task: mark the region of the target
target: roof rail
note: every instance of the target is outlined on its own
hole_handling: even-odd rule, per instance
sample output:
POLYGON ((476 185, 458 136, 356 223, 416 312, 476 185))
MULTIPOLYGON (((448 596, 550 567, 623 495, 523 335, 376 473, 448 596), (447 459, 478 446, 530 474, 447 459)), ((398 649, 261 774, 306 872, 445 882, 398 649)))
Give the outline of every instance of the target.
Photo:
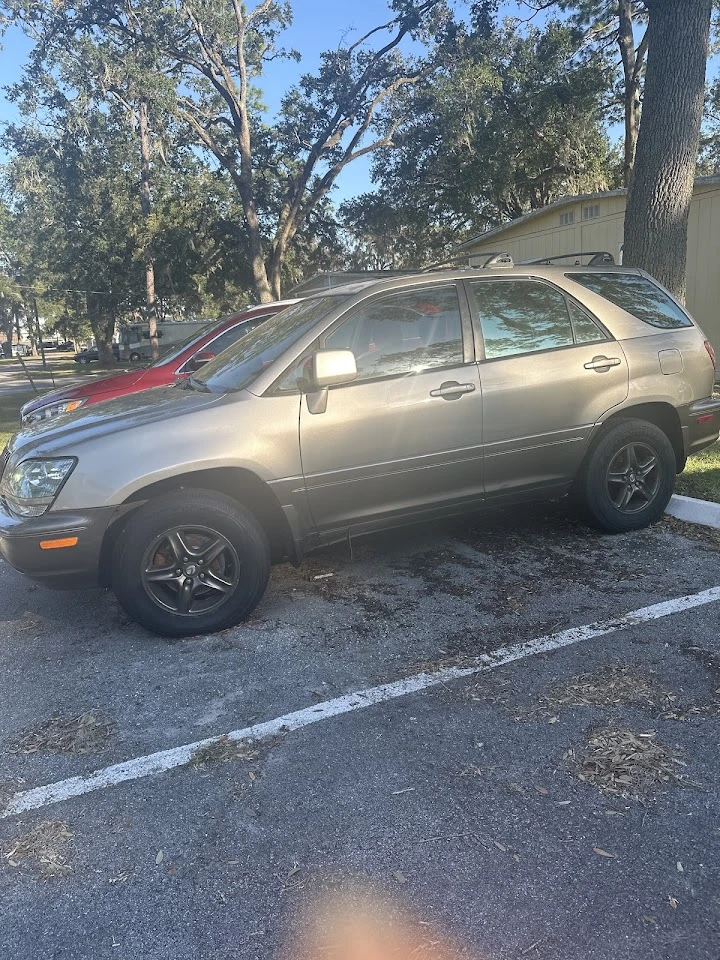
POLYGON ((541 265, 545 264, 549 265, 557 261, 573 258, 579 258, 574 265, 581 265, 581 258, 586 257, 591 257, 586 266, 615 265, 615 260, 612 254, 607 251, 580 251, 523 261, 521 265, 541 265))
POLYGON ((430 272, 444 268, 449 268, 455 265, 465 266, 469 269, 483 269, 493 267, 503 267, 512 268, 514 264, 512 257, 505 251, 480 254, 475 256, 481 256, 485 258, 482 263, 470 266, 467 263, 468 255, 450 258, 431 265, 422 269, 422 273, 430 272))

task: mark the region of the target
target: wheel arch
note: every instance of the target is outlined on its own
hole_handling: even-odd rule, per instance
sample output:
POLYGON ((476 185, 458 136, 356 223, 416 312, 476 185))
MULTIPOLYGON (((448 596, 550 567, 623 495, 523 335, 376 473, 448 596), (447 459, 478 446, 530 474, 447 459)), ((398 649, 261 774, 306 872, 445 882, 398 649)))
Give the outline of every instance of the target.
POLYGON ((632 405, 619 410, 604 420, 595 433, 584 459, 586 460, 599 439, 611 428, 620 421, 636 419, 643 420, 652 423, 664 432, 672 444, 676 460, 676 472, 680 473, 684 469, 686 458, 680 417, 675 407, 668 402, 658 401, 651 401, 632 405))
POLYGON ((151 483, 135 491, 123 502, 116 518, 108 528, 102 544, 100 562, 100 581, 105 586, 109 585, 111 561, 114 549, 128 519, 141 504, 158 497, 190 488, 210 490, 223 494, 252 510, 265 531, 270 542, 272 561, 277 562, 286 558, 298 563, 300 556, 300 549, 295 539, 288 519, 277 497, 268 484, 249 469, 232 467, 216 467, 211 469, 197 470, 151 483))

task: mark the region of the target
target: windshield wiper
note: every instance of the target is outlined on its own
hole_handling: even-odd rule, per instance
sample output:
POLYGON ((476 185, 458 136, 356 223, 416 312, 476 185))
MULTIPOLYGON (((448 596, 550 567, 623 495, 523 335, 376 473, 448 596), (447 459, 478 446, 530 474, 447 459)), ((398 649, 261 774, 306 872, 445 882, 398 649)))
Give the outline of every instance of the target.
POLYGON ((191 376, 185 380, 183 380, 176 384, 180 389, 187 390, 193 390, 199 392, 211 392, 208 386, 203 382, 191 376))

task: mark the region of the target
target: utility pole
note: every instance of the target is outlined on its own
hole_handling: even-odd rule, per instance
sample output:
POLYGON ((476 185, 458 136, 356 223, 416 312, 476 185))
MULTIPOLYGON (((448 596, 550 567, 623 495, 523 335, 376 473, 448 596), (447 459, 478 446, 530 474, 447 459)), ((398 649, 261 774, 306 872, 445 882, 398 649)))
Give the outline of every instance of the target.
POLYGON ((37 337, 41 356, 43 369, 47 369, 47 364, 43 342, 36 299, 33 295, 32 301, 37 337))

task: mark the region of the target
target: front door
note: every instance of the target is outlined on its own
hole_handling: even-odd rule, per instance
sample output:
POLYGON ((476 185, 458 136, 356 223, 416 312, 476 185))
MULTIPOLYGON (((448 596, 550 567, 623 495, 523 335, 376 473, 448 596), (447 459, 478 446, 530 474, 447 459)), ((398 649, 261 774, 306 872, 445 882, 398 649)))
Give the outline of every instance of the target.
POLYGON ((486 494, 489 498, 515 492, 549 490, 572 481, 580 465, 592 427, 604 414, 627 398, 629 378, 627 361, 621 347, 583 307, 552 285, 540 280, 507 278, 471 281, 471 308, 482 335, 484 357, 479 364, 483 397, 484 473, 486 494))
POLYGON ((352 383, 330 388, 324 412, 312 413, 306 396, 302 398, 300 422, 301 454, 310 507, 319 530, 334 530, 379 520, 403 517, 445 504, 482 498, 482 400, 465 292, 454 283, 421 286, 375 297, 353 308, 324 338, 323 347, 352 349, 356 358, 359 377, 352 383))

